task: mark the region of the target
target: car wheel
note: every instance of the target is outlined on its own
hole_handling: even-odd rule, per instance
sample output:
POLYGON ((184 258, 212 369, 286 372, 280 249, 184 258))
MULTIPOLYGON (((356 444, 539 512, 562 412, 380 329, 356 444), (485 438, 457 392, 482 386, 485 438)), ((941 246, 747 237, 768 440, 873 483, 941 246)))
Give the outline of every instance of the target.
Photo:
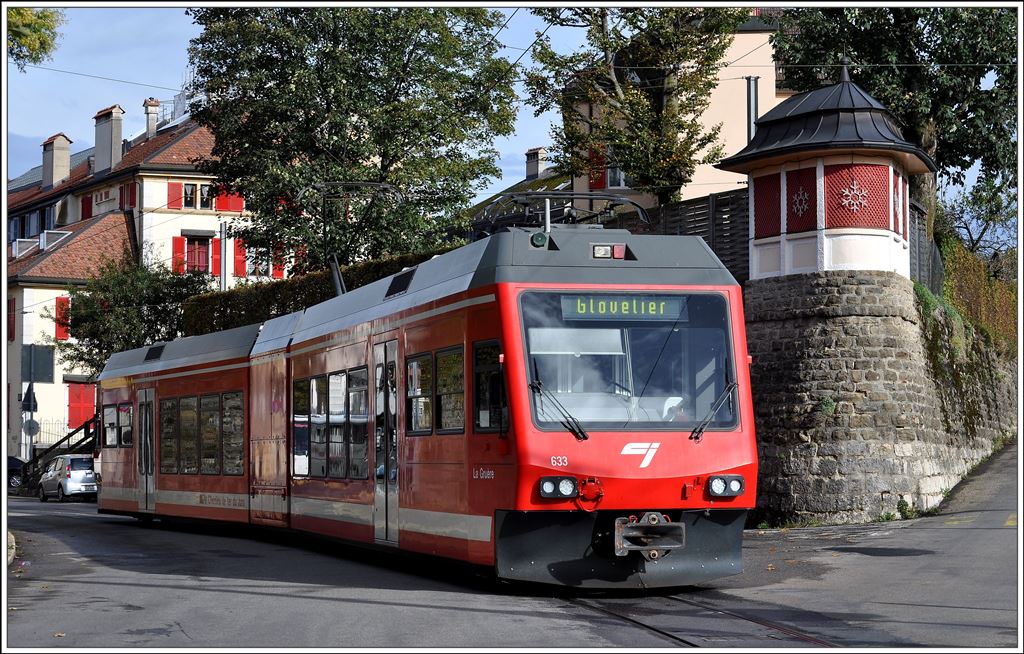
POLYGON ((57 496, 58 502, 62 503, 66 502, 67 499, 63 491, 63 487, 59 485, 57 491, 57 496))
POLYGON ((22 481, 20 474, 14 473, 9 476, 9 484, 10 488, 20 488, 22 481))
POLYGON ((45 491, 41 484, 38 489, 38 496, 40 501, 45 503, 48 499, 45 493, 45 491))

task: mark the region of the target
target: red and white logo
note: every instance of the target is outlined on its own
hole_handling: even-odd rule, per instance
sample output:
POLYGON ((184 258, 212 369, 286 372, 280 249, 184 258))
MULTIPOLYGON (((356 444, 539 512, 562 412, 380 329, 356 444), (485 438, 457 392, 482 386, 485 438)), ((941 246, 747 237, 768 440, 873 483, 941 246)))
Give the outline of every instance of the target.
POLYGON ((625 455, 645 455, 639 467, 644 468, 648 467, 660 445, 659 442, 650 443, 646 442, 637 442, 633 443, 627 443, 623 448, 620 454, 625 455))

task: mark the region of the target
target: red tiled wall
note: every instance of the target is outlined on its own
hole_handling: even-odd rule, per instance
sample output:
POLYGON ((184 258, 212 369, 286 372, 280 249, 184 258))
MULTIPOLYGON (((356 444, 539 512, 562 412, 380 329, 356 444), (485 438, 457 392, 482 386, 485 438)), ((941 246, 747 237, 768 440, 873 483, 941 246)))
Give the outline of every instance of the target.
POLYGON ((864 164, 839 164, 825 166, 825 216, 827 228, 860 227, 889 230, 889 213, 888 166, 864 164), (850 197, 858 201, 855 210, 853 202, 844 206, 845 191, 851 191, 850 197), (855 183, 858 193, 852 193, 855 183))
POLYGON ((817 230, 817 201, 816 168, 806 168, 787 172, 787 233, 795 233, 817 230), (802 214, 796 210, 805 204, 804 210, 802 214), (802 202, 798 202, 797 197, 802 198, 802 202))
POLYGON ((781 231, 780 196, 780 177, 777 173, 754 178, 754 189, 755 239, 779 235, 781 231))

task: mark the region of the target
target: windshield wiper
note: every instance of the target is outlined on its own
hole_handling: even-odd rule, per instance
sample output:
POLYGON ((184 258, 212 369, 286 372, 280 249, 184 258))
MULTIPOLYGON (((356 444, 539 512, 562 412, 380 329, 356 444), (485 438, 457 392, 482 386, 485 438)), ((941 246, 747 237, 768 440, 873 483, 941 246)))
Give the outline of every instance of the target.
POLYGON ((711 408, 703 420, 698 424, 689 437, 689 439, 700 442, 703 433, 725 401, 730 397, 732 392, 738 385, 735 381, 731 381, 713 403, 711 408))
POLYGON ((563 418, 561 424, 567 428, 578 440, 587 440, 589 437, 581 423, 569 412, 565 408, 559 401, 552 392, 546 389, 538 377, 528 385, 532 390, 548 398, 551 402, 562 415, 563 418))

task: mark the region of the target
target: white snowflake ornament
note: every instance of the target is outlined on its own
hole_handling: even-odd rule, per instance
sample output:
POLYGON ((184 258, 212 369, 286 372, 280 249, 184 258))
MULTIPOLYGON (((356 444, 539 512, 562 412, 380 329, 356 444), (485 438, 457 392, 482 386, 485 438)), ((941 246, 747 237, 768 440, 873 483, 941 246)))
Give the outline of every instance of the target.
POLYGON ((850 187, 842 190, 842 197, 841 204, 845 207, 854 212, 858 212, 862 208, 866 206, 868 198, 867 191, 859 187, 857 181, 853 180, 850 187))

